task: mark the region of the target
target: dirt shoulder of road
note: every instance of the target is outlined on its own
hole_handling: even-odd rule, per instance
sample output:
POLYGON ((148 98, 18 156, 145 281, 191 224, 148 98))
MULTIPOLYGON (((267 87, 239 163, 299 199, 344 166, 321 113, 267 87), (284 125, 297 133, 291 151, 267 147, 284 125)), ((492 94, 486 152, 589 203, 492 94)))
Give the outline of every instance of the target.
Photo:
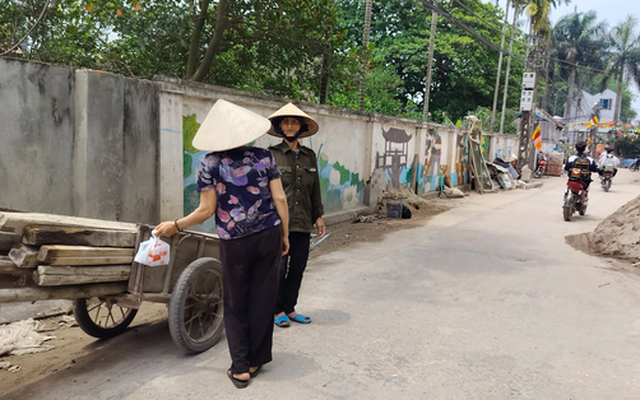
MULTIPOLYGON (((0 357, 0 362, 10 363, 12 371, 7 368, 0 369, 0 399, 11 398, 11 393, 22 392, 30 385, 56 372, 78 368, 90 361, 93 356, 99 356, 104 350, 117 351, 120 343, 127 340, 132 331, 142 334, 152 326, 167 319, 167 305, 155 303, 143 303, 128 332, 118 337, 108 340, 99 340, 87 335, 74 323, 69 322, 69 316, 60 315, 43 319, 47 335, 56 337, 46 343, 55 347, 51 350, 45 352, 16 356, 0 357)), ((409 229, 423 224, 426 219, 445 211, 459 203, 456 199, 433 199, 422 203, 422 207, 416 208, 412 206, 412 219, 389 219, 378 216, 365 219, 369 222, 356 222, 348 221, 329 226, 327 230, 330 236, 320 243, 310 254, 311 260, 325 254, 345 248, 361 242, 373 242, 381 240, 388 233, 404 229, 409 229)))
POLYGON ((570 235, 565 238, 566 243, 578 250, 588 254, 606 258, 615 269, 631 273, 640 274, 640 195, 627 203, 605 219, 591 232, 574 235, 570 235))

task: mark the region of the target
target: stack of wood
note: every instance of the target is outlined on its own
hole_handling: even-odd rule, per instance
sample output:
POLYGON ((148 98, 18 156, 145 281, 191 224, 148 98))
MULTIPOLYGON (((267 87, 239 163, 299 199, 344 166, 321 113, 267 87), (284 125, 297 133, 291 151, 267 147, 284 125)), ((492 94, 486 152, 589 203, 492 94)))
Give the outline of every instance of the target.
POLYGON ((0 290, 0 302, 52 298, 77 298, 83 294, 87 297, 103 295, 119 290, 124 290, 130 275, 135 249, 138 227, 134 224, 46 214, 0 212, 0 289, 21 288, 14 291, 0 290), (55 292, 49 291, 38 291, 39 286, 60 289, 55 292), (113 282, 119 283, 116 287, 113 282))

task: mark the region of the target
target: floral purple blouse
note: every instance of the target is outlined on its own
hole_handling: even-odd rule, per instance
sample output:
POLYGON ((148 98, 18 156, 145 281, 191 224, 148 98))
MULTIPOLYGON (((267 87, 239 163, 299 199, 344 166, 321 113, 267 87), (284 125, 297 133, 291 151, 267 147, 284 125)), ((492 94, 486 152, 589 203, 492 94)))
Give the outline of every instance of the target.
POLYGON ((214 152, 206 155, 199 166, 197 176, 197 191, 215 190, 217 195, 216 225, 220 238, 225 240, 241 238, 282 223, 273 204, 268 181, 282 177, 272 155, 268 150, 256 147, 242 147, 222 152, 214 152))

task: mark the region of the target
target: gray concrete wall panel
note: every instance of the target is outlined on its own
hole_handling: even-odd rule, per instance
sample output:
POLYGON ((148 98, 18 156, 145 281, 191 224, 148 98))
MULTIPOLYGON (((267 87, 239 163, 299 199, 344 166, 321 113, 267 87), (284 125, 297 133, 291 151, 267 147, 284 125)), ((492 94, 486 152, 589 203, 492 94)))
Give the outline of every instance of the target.
POLYGON ((73 214, 72 187, 72 154, 74 146, 74 71, 68 68, 0 58, 0 207, 30 211, 73 214))
POLYGON ((159 158, 159 86, 151 82, 132 79, 124 79, 124 132, 122 191, 122 199, 124 206, 118 219, 125 221, 148 223, 155 223, 159 221, 159 172, 158 168, 159 158))
POLYGON ((77 114, 78 125, 76 131, 79 141, 76 170, 81 170, 84 164, 85 172, 77 176, 75 188, 78 200, 77 215, 112 220, 117 220, 124 205, 122 200, 123 184, 123 150, 124 80, 117 75, 93 71, 76 71, 79 93, 76 97, 79 104, 83 104, 87 107, 78 107, 77 114))

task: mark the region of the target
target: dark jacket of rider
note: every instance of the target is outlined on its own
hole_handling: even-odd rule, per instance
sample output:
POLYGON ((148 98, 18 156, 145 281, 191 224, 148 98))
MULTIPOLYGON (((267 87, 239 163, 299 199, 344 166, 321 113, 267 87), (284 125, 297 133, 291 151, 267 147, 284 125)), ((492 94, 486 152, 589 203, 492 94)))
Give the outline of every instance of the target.
POLYGON ((590 161, 589 168, 589 172, 588 181, 584 181, 585 189, 588 188, 590 182, 592 181, 590 172, 601 172, 597 165, 594 159, 588 156, 583 153, 578 153, 578 154, 570 156, 565 165, 564 170, 568 172, 568 176, 571 176, 571 170, 574 168, 576 159, 585 157, 590 161))

